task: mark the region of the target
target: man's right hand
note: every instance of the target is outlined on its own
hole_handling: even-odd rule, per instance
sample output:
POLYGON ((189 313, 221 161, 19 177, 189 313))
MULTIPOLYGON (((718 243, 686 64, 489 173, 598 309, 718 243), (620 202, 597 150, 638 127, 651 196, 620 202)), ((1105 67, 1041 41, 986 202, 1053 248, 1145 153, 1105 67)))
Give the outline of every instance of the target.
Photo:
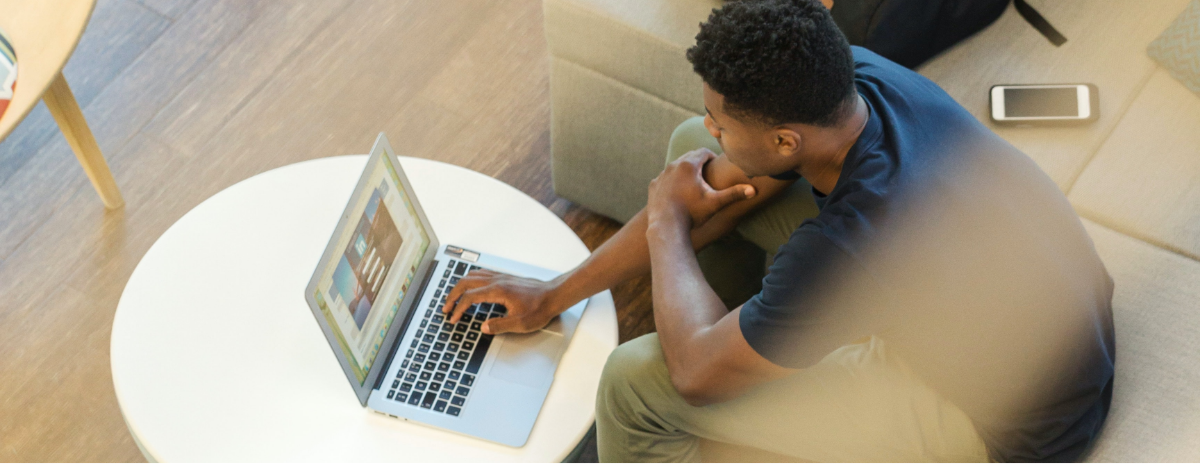
POLYGON ((503 305, 508 309, 505 317, 489 319, 482 326, 483 333, 496 334, 509 332, 526 333, 541 329, 566 308, 555 307, 552 297, 556 284, 528 278, 518 277, 487 270, 480 269, 472 271, 460 280, 447 297, 447 303, 443 309, 451 323, 457 323, 465 311, 473 305, 481 303, 491 303, 503 305))

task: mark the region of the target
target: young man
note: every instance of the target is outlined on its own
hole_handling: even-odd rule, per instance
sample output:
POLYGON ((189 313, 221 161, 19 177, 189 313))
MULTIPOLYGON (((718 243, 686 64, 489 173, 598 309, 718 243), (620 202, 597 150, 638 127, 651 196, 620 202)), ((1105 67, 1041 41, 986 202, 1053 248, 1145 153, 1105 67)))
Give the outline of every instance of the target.
POLYGON ((1111 397, 1114 349, 1111 310, 1112 284, 1072 208, 1051 180, 1029 159, 978 122, 932 82, 862 48, 851 48, 817 0, 743 0, 714 11, 687 55, 704 82, 706 136, 696 135, 697 121, 685 122, 672 138, 672 163, 650 184, 647 207, 579 267, 549 283, 487 273, 472 273, 451 292, 452 321, 475 302, 497 302, 509 307, 509 317, 487 321, 484 330, 493 333, 535 331, 574 302, 645 272, 652 272, 656 332, 619 346, 606 364, 596 405, 600 456, 605 461, 696 460, 698 436, 816 461, 1074 460, 1100 431, 1111 397), (732 235, 745 218, 754 218, 741 234, 777 253, 758 293, 730 312, 704 277, 730 268, 700 265, 695 252, 732 235), (811 186, 811 197, 796 198, 800 177, 811 186))

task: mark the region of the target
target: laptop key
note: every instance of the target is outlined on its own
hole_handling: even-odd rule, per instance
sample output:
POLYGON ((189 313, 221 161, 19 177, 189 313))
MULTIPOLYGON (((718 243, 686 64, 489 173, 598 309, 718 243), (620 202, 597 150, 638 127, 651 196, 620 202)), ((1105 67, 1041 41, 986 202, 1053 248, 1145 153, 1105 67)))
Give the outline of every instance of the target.
POLYGON ((442 341, 446 341, 450 339, 450 335, 448 333, 442 332, 444 333, 439 333, 437 337, 437 340, 442 341))
POLYGON ((450 366, 451 365, 447 362, 441 362, 438 366, 438 370, 444 372, 449 370, 450 366))
POLYGON ((440 297, 442 293, 441 289, 436 289, 433 295, 433 296, 435 299, 440 297))
POLYGON ((406 369, 407 369, 410 364, 410 361, 406 359, 406 360, 403 361, 401 366, 400 369, 402 371, 406 369))
POLYGON ((455 397, 451 399, 451 404, 457 406, 462 406, 465 402, 465 398, 460 396, 455 397))
POLYGON ((465 350, 470 350, 474 348, 474 344, 475 343, 467 341, 469 342, 464 342, 461 347, 465 350))
POLYGON ((441 324, 444 320, 444 314, 443 314, 439 312, 438 314, 434 315, 432 319, 431 320, 432 323, 437 324, 441 324))
POLYGON ((473 375, 468 374, 463 376, 461 383, 464 385, 468 386, 472 386, 475 378, 473 375))
POLYGON ((412 382, 416 380, 417 378, 417 374, 413 373, 409 373, 405 376, 404 380, 407 382, 412 382))
POLYGON ((460 319, 461 322, 470 323, 472 320, 472 316, 469 314, 464 313, 462 317, 460 319))
POLYGON ((420 365, 415 363, 408 368, 408 370, 412 373, 416 374, 415 373, 420 371, 420 365))
POLYGON ((441 390, 442 385, 440 383, 436 382, 431 382, 428 389, 431 391, 437 391, 441 390))
POLYGON ((424 319, 422 319, 419 325, 419 328, 423 329, 427 326, 428 322, 428 320, 424 319))
POLYGON ((442 331, 447 332, 453 332, 456 325, 449 322, 445 322, 442 327, 442 331))
POLYGON ((483 325, 479 322, 475 322, 471 324, 470 328, 475 331, 481 331, 481 325, 483 325))
MULTIPOLYGON (((426 357, 425 354, 418 354, 414 357, 413 361, 419 364, 420 363, 425 362, 426 357)), ((425 351, 429 351, 427 350, 426 350, 422 352, 424 353, 425 351)), ((422 345, 425 346, 427 345, 422 345)))
POLYGON ((391 388, 395 389, 395 388, 399 387, 400 383, 399 379, 395 381, 393 381, 392 386, 391 388))
POLYGON ((418 340, 414 338, 411 344, 411 348, 415 348, 418 346, 419 342, 418 340))
POLYGON ((445 347, 445 343, 439 342, 438 342, 434 344, 434 350, 439 351, 444 351, 445 347))
POLYGON ((470 332, 466 334, 466 338, 471 341, 475 341, 479 338, 479 334, 475 332, 470 332))
POLYGON ((460 379, 461 373, 457 371, 453 371, 448 374, 447 377, 452 380, 456 380, 460 379))
POLYGON ((427 383, 422 381, 418 381, 415 385, 415 389, 418 390, 422 390, 422 391, 426 389, 428 385, 427 383))
POLYGON ((453 390, 457 387, 457 383, 452 380, 448 381, 446 381, 443 385, 443 387, 447 390, 453 390))
POLYGON ((445 400, 449 400, 452 396, 452 391, 448 389, 446 390, 441 391, 438 396, 439 398, 445 400))
POLYGON ((444 373, 439 372, 434 375, 433 378, 434 381, 440 382, 444 381, 446 377, 444 373))
POLYGON ((434 411, 437 412, 444 412, 446 408, 448 402, 439 400, 434 406, 434 411))
POLYGON ((446 279, 442 279, 439 283, 438 287, 440 288, 444 288, 447 282, 447 280, 446 279))
POLYGON ((419 405, 422 395, 419 393, 413 393, 410 397, 407 404, 415 406, 419 405))
POLYGON ((421 372, 419 378, 420 380, 427 381, 431 379, 431 375, 430 372, 421 372))
POLYGON ((461 276, 465 275, 468 269, 467 263, 463 262, 459 262, 455 268, 454 274, 461 276))
POLYGON ((462 361, 455 361, 452 368, 460 370, 464 368, 466 364, 462 361))
POLYGON ((450 284, 452 285, 456 285, 460 280, 460 278, 458 277, 451 277, 449 280, 450 284))
POLYGON ((436 364, 431 361, 427 361, 424 366, 425 370, 430 371, 434 371, 432 370, 436 369, 436 364))
POLYGON ((401 392, 408 392, 412 390, 413 384, 405 382, 405 383, 401 384, 400 389, 401 392))
POLYGON ((448 407, 448 408, 446 413, 452 416, 459 416, 462 410, 458 407, 452 406, 448 407))
POLYGON ((424 343, 419 346, 418 351, 421 353, 428 353, 430 349, 430 345, 428 344, 424 344, 424 343))
MULTIPOLYGON (((455 332, 451 337, 451 340, 455 342, 462 342, 463 340, 463 334, 455 332)), ((470 334, 468 334, 468 338, 470 334)))
POLYGON ((427 392, 424 397, 421 403, 422 408, 428 409, 432 407, 436 398, 436 394, 432 392, 427 392))
POLYGON ((428 359, 435 362, 440 360, 441 356, 441 354, 437 352, 434 352, 429 354, 428 359))
POLYGON ((472 374, 477 374, 485 357, 493 337, 494 336, 486 335, 479 340, 477 349, 473 353, 465 370, 472 374))
POLYGON ((456 343, 450 343, 447 348, 449 352, 455 352, 459 349, 459 345, 456 343))
POLYGON ((466 332, 469 327, 468 323, 463 322, 459 322, 461 323, 456 324, 455 329, 458 332, 466 332))
POLYGON ((386 396, 387 399, 393 399, 396 392, 394 391, 396 390, 390 390, 386 396))
POLYGON ((396 398, 395 396, 396 401, 403 403, 407 401, 408 399, 408 394, 406 393, 397 393, 396 398))
POLYGON ((470 357, 470 353, 466 351, 460 351, 456 357, 460 360, 466 360, 470 357))
POLYGON ((434 343, 435 341, 434 335, 430 334, 426 334, 421 340, 427 343, 434 343))
POLYGON ((460 386, 456 389, 455 393, 462 396, 467 396, 469 393, 470 389, 466 387, 462 386, 460 386))

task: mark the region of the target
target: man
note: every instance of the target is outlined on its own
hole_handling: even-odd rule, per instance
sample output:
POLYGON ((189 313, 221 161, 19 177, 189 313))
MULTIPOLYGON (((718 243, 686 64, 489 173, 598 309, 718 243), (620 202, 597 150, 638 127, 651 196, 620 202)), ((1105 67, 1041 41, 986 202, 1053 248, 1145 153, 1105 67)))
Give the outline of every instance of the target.
POLYGON ((1057 187, 1032 161, 984 127, 933 83, 862 48, 850 48, 823 6, 815 0, 743 0, 713 11, 687 56, 704 82, 705 130, 724 155, 705 148, 693 119, 673 134, 671 156, 678 156, 650 185, 647 206, 578 268, 548 283, 489 273, 470 274, 449 294, 453 321, 471 304, 496 301, 509 307, 509 317, 486 321, 485 333, 524 332, 538 329, 575 302, 631 278, 651 271, 656 332, 619 346, 606 365, 596 403, 600 458, 606 461, 696 460, 698 436, 816 461, 1073 460, 1086 450, 1107 415, 1115 353, 1111 315, 1112 284, 1077 217, 1057 187), (731 311, 706 280, 734 267, 733 261, 698 262, 696 251, 718 249, 741 235, 776 253, 759 292, 731 311), (800 177, 811 186, 811 199, 796 195, 800 177))

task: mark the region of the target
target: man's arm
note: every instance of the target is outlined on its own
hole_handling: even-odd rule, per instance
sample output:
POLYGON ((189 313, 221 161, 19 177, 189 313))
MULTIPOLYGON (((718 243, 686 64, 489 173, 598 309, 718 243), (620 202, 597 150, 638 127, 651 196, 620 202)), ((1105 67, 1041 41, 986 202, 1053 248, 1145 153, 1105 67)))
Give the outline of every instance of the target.
MULTIPOLYGON (((451 302, 443 310, 451 314, 450 319, 455 322, 467 308, 476 303, 489 302, 504 304, 509 310, 509 317, 488 320, 483 329, 487 333, 526 332, 539 329, 560 312, 589 296, 650 271, 650 254, 646 233, 648 224, 646 210, 643 209, 575 269, 546 284, 487 272, 473 272, 460 282, 446 298, 451 302)), ((755 188, 753 197, 735 202, 721 209, 707 220, 688 231, 692 253, 733 230, 743 217, 787 188, 791 182, 762 177, 751 179, 724 157, 714 155, 703 167, 703 176, 713 189, 722 191, 745 183, 755 188)), ((710 152, 704 148, 693 153, 710 152)))
POLYGON ((668 167, 651 185, 649 202, 646 210, 648 225, 646 233, 652 272, 655 323, 672 383, 689 404, 699 406, 724 401, 738 396, 754 385, 783 377, 797 371, 775 365, 758 354, 745 340, 739 324, 741 307, 729 312, 705 280, 693 251, 691 224, 706 219, 707 212, 712 210, 712 194, 706 190, 698 175, 704 161, 702 156, 690 154, 668 167))

